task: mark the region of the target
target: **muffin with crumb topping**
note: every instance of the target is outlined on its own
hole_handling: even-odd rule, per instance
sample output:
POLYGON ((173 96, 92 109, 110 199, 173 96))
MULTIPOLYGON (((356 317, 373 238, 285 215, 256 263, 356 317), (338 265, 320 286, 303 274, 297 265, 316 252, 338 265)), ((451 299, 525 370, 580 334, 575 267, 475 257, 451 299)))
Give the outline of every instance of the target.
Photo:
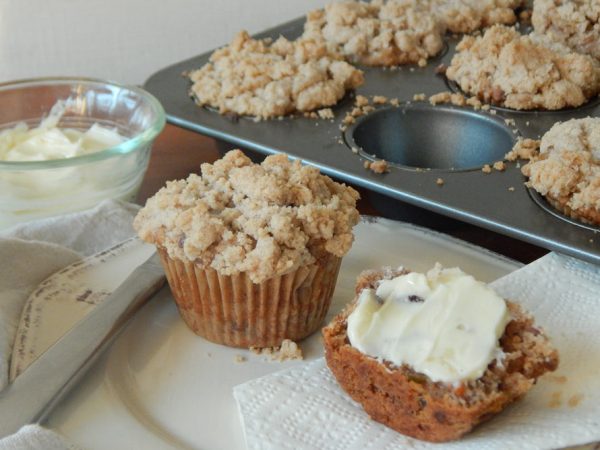
POLYGON ((355 190, 320 174, 316 168, 301 165, 299 161, 292 162, 283 154, 267 157, 261 165, 255 164, 239 150, 232 150, 213 164, 202 164, 201 175, 192 174, 187 179, 170 182, 148 201, 134 221, 134 226, 142 240, 157 245, 173 295, 184 320, 194 332, 214 342, 237 347, 272 347, 280 345, 284 339, 298 340, 308 336, 320 326, 328 309, 342 258, 349 250, 353 241, 352 229, 359 219, 356 203, 359 196, 355 190))
POLYGON ((528 178, 527 186, 532 188, 545 197, 548 202, 561 213, 579 221, 600 227, 600 117, 587 117, 555 123, 549 131, 544 134, 541 140, 539 153, 532 156, 530 162, 521 169, 528 178))

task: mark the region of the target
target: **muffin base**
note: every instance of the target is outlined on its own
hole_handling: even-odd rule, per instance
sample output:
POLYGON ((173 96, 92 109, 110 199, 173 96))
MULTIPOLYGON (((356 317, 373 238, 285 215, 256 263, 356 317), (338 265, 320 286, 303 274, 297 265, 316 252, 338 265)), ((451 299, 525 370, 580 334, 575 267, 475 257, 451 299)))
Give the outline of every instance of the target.
POLYGON ((309 266, 301 267, 294 271, 256 284, 245 274, 223 275, 212 269, 203 269, 193 263, 170 258, 166 250, 158 248, 170 288, 183 320, 193 332, 215 343, 236 347, 277 347, 284 339, 299 340, 305 338, 319 328, 329 308, 342 259, 331 255, 309 266))
POLYGON ((550 205, 559 212, 568 217, 586 224, 596 226, 600 226, 600 211, 594 208, 589 207, 587 208, 573 209, 568 205, 569 197, 558 199, 548 194, 544 197, 550 205))

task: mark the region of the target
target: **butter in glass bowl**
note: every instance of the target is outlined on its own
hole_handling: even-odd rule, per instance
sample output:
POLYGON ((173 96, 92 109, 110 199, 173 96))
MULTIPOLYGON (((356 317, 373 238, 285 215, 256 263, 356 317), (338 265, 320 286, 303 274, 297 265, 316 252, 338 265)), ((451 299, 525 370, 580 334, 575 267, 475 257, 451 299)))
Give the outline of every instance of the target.
POLYGON ((148 165, 152 143, 165 125, 164 109, 154 97, 142 89, 99 80, 67 78, 44 78, 0 84, 0 229, 31 220, 90 208, 105 199, 134 200, 148 165))

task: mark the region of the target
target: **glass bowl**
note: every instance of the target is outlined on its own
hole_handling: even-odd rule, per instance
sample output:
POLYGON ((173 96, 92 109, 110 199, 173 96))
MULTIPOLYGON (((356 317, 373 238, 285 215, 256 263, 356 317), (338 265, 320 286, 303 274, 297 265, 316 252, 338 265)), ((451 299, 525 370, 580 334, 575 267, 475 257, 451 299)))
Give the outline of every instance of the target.
POLYGON ((142 89, 101 80, 80 78, 40 78, 0 84, 0 132, 24 122, 31 128, 37 127, 59 100, 67 100, 68 107, 58 124, 58 128, 70 128, 82 131, 89 129, 94 123, 117 130, 126 139, 118 145, 93 153, 68 158, 39 161, 0 161, 0 229, 25 221, 91 208, 105 199, 134 200, 147 168, 152 144, 165 125, 165 113, 160 103, 153 96, 142 89))

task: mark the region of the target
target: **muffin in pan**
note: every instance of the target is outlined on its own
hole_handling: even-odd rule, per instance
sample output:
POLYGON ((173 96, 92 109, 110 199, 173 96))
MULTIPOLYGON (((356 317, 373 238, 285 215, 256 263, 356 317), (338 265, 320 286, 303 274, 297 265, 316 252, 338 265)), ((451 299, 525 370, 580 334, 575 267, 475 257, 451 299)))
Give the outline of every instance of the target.
POLYGON ((587 117, 555 124, 541 139, 540 151, 521 171, 529 178, 527 185, 543 195, 551 205, 564 214, 582 222, 600 226, 600 118, 587 117))
POLYGON ((534 0, 532 18, 532 23, 536 33, 543 34, 556 42, 564 44, 578 52, 590 55, 600 61, 600 2, 587 0, 534 0))
POLYGON ((265 119, 283 116, 297 112, 307 112, 334 105, 350 90, 355 89, 364 82, 363 72, 342 60, 341 56, 329 52, 324 43, 309 39, 290 41, 282 37, 273 42, 267 39, 257 40, 250 37, 246 31, 239 32, 231 44, 215 51, 211 56, 209 62, 200 69, 191 71, 188 75, 193 84, 190 91, 192 96, 199 105, 216 108, 222 114, 229 113, 265 119))
POLYGON ((514 10, 524 5, 522 0, 428 0, 432 10, 445 25, 450 32, 455 33, 471 33, 479 29, 491 26, 497 24, 512 25, 518 20, 514 10))
POLYGON ((483 102, 518 110, 546 109, 553 110, 580 106, 597 95, 600 90, 600 66, 596 60, 589 56, 576 53, 567 47, 551 41, 548 37, 535 34, 523 35, 513 28, 500 25, 495 25, 487 30, 483 36, 465 36, 457 46, 457 50, 446 72, 448 79, 454 81, 467 94, 476 96, 483 102))
POLYGON ((488 287, 457 269, 445 269, 437 266, 426 274, 417 274, 402 270, 364 271, 357 280, 356 299, 323 330, 326 362, 341 386, 373 419, 409 436, 432 442, 443 442, 459 438, 477 425, 503 410, 507 405, 523 397, 544 373, 555 370, 558 365, 558 354, 539 327, 535 326, 532 318, 515 303, 503 300, 488 287))
POLYGON ((170 182, 147 202, 134 221, 134 226, 142 240, 157 245, 175 301, 184 320, 194 332, 214 342, 237 347, 277 347, 285 339, 297 340, 306 337, 319 327, 329 307, 342 257, 351 247, 353 240, 352 228, 360 218, 355 207, 359 194, 351 188, 333 181, 313 168, 289 161, 286 155, 269 156, 260 165, 254 164, 240 150, 233 150, 213 164, 202 164, 201 175, 192 174, 185 180, 170 182))
POLYGON ((424 3, 413 0, 394 0, 390 1, 376 0, 369 2, 351 0, 327 4, 324 9, 313 11, 307 15, 303 37, 312 40, 325 42, 330 51, 344 55, 350 62, 374 66, 392 66, 404 64, 417 64, 424 66, 429 58, 438 54, 444 47, 443 39, 444 27, 424 3))

